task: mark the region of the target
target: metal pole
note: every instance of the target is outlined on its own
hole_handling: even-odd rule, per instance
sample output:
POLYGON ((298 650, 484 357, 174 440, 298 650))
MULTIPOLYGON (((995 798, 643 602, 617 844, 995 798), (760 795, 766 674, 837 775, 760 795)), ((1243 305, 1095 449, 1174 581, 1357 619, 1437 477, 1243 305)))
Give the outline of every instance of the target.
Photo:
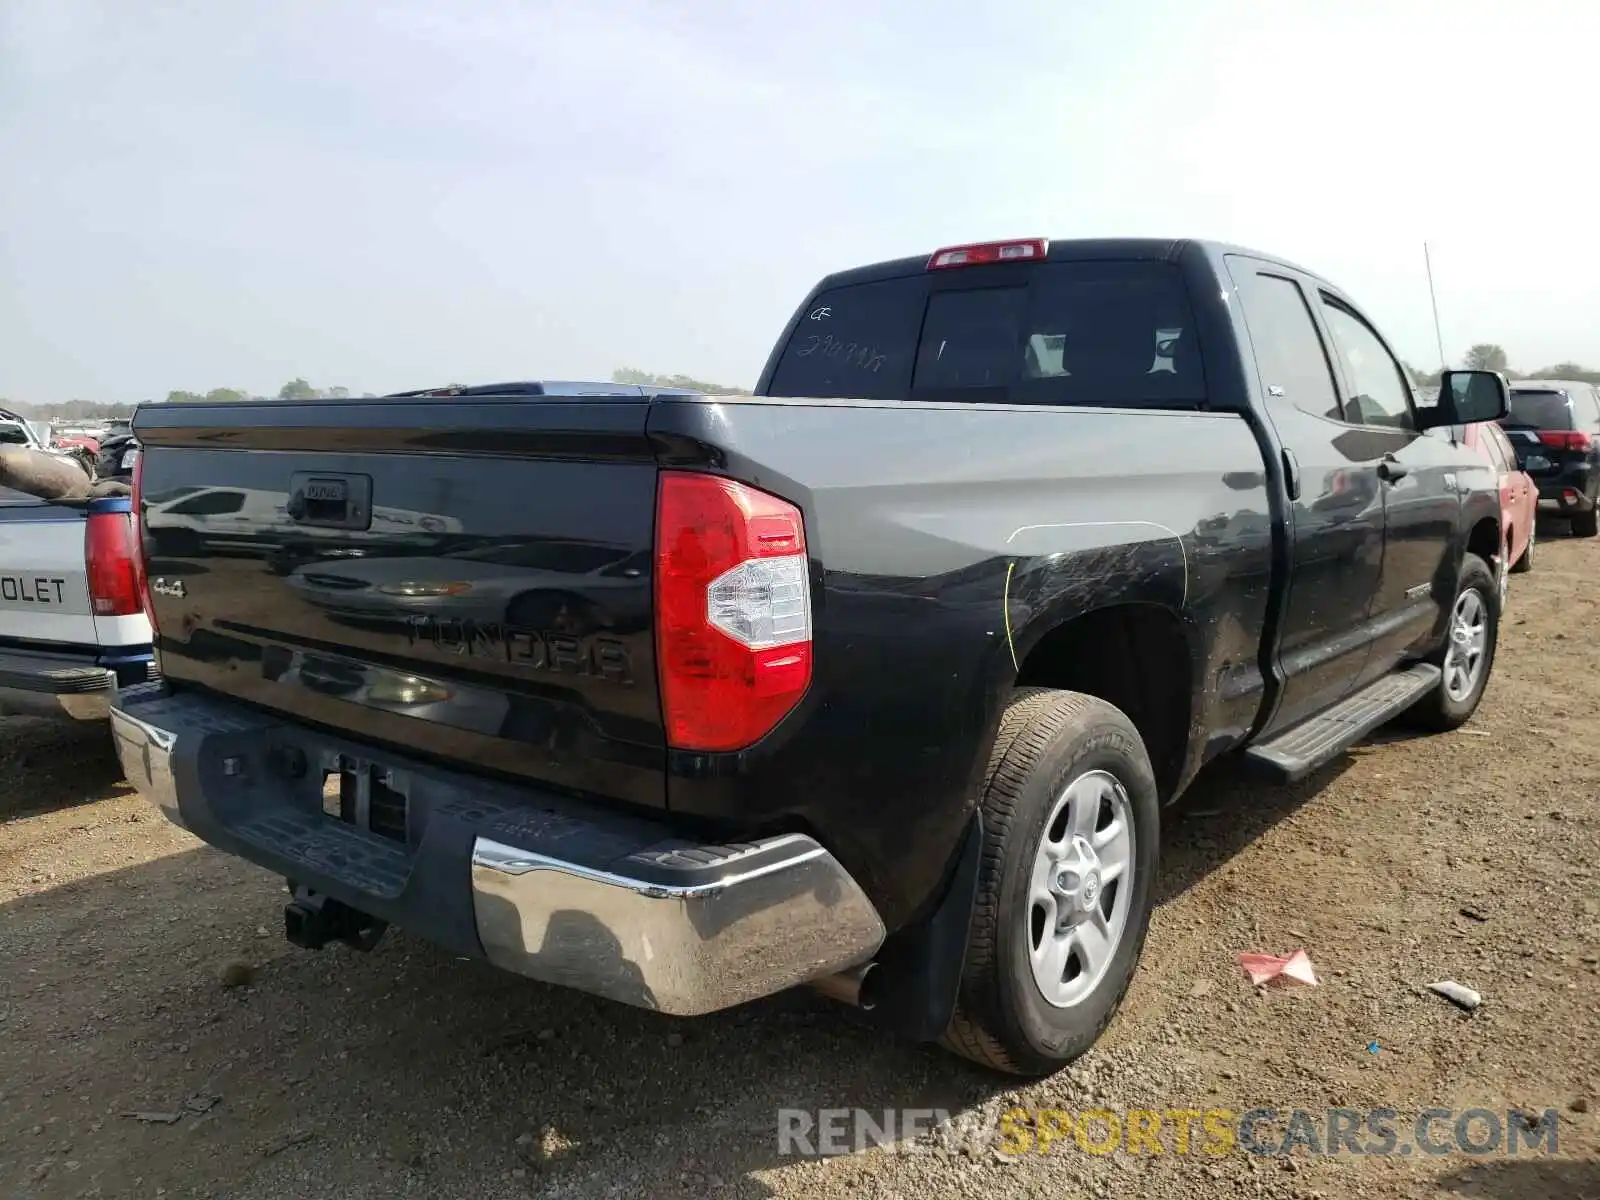
POLYGON ((1443 371, 1447 366, 1442 340, 1442 333, 1439 318, 1433 274, 1431 267, 1431 257, 1426 240, 1423 245, 1426 268, 1436 334, 1436 340, 1440 363, 1440 370, 1443 371))

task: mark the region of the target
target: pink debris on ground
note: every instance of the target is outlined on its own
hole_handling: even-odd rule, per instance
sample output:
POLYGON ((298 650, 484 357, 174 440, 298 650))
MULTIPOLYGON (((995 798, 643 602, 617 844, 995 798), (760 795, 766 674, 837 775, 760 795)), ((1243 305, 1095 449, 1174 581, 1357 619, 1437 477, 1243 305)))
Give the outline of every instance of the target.
POLYGON ((1256 953, 1240 953, 1237 960, 1255 985, 1261 985, 1280 977, 1290 979, 1310 985, 1318 984, 1312 963, 1304 950, 1298 950, 1287 956, 1280 956, 1256 953))

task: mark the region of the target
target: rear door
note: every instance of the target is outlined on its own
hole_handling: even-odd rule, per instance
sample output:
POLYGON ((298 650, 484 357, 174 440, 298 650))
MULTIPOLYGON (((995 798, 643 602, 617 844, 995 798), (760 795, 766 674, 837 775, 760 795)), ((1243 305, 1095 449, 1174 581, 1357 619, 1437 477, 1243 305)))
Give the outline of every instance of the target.
POLYGON ((1377 467, 1391 440, 1386 436, 1373 437, 1347 421, 1328 347, 1312 314, 1309 284, 1281 267, 1241 256, 1228 256, 1228 266, 1245 319, 1268 415, 1283 445, 1291 498, 1289 518, 1292 556, 1287 603, 1275 652, 1284 684, 1281 701, 1266 731, 1287 727, 1337 702, 1352 690, 1369 657, 1371 639, 1370 618, 1383 563, 1384 507, 1377 467))

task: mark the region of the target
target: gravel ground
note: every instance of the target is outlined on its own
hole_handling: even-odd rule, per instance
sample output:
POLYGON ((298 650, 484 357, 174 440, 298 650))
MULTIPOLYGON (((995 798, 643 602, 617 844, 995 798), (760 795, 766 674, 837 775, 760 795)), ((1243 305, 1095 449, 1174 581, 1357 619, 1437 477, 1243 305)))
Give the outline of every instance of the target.
POLYGON ((1466 730, 1426 739, 1384 735, 1300 786, 1270 789, 1220 773, 1202 783, 1168 822, 1161 896, 1140 975, 1099 1047, 1069 1071, 1027 1088, 874 1032, 857 1015, 800 992, 701 1020, 676 1020, 517 980, 394 934, 374 954, 300 952, 282 941, 280 883, 168 826, 121 781, 104 732, 0 720, 0 1196, 287 1197, 766 1196, 1323 1197, 1600 1198, 1600 747, 1589 737, 1600 705, 1600 617, 1594 592, 1600 543, 1549 538, 1532 575, 1516 577, 1496 672, 1480 714, 1466 730), (1068 1139, 1048 1154, 1003 1155, 987 1142, 821 1158, 779 1154, 778 1109, 940 1108, 969 1121, 1008 1108, 1398 1108, 1402 1136, 1419 1108, 1559 1109, 1559 1154, 1336 1157, 1179 1154, 1086 1154, 1068 1139), (1319 987, 1251 989, 1233 959, 1240 950, 1287 951, 1304 945, 1322 977, 1319 987), (1482 991, 1484 1006, 1469 1016, 1424 989, 1446 977, 1482 991))

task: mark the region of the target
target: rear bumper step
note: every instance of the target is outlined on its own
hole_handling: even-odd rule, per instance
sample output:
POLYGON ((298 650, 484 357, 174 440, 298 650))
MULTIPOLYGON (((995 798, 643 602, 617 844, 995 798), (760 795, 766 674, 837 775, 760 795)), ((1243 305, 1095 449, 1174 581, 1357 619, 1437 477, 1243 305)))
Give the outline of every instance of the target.
POLYGON ((735 845, 705 845, 679 836, 659 820, 622 815, 565 798, 441 770, 289 724, 220 700, 151 687, 123 691, 110 717, 127 778, 171 820, 204 840, 373 917, 522 975, 658 1011, 688 1016, 715 1011, 832 975, 869 961, 885 939, 883 920, 857 884, 825 848, 808 836, 791 834, 735 845), (324 769, 353 761, 382 772, 385 789, 405 800, 404 840, 375 833, 330 814, 322 800, 324 769))
POLYGON ((0 715, 66 716, 78 720, 93 721, 106 719, 117 681, 115 672, 78 656, 41 653, 0 651, 0 715))
POLYGON ((1410 707, 1441 681, 1441 669, 1433 664, 1417 663, 1409 668, 1381 678, 1308 721, 1249 748, 1245 753, 1245 761, 1264 775, 1283 783, 1301 779, 1410 707))

